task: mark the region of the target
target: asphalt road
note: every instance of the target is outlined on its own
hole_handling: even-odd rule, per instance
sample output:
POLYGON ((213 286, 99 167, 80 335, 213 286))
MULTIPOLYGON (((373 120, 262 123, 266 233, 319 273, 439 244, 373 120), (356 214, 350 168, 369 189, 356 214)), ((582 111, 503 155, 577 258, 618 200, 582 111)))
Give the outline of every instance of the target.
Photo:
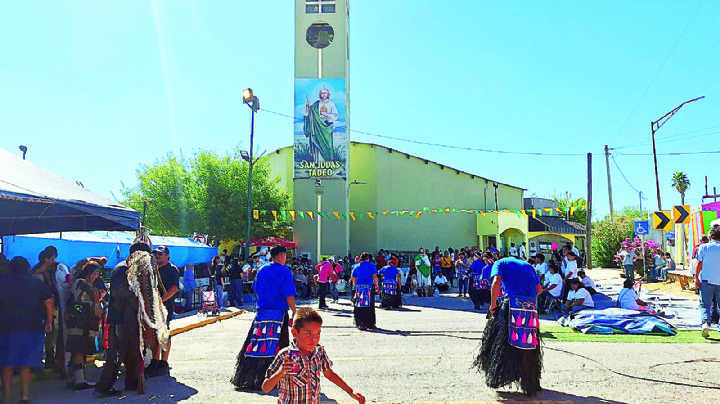
MULTIPOLYGON (((321 313, 325 321, 321 340, 334 364, 334 369, 351 387, 365 395, 369 402, 465 403, 526 401, 525 397, 512 388, 495 391, 485 387, 483 376, 470 367, 477 350, 485 320, 484 313, 472 312, 472 303, 449 294, 438 298, 406 298, 406 307, 398 311, 377 310, 378 325, 382 329, 363 333, 352 326, 352 308, 346 300, 321 313)), ((631 344, 554 342, 546 337, 543 383, 544 391, 531 399, 535 402, 649 403, 690 402, 712 402, 720 395, 720 344, 631 344)), ((190 403, 277 403, 276 395, 234 392, 229 380, 234 369, 235 359, 255 313, 247 313, 175 336, 170 360, 172 376, 149 379, 147 396, 138 396, 134 393, 111 399, 95 399, 90 392, 73 392, 63 387, 63 382, 52 380, 33 384, 32 403, 115 403, 140 402, 167 403, 180 401, 190 403)), ((322 388, 327 402, 350 402, 349 396, 331 383, 323 379, 322 388)), ((91 368, 89 380, 95 380, 91 368)))

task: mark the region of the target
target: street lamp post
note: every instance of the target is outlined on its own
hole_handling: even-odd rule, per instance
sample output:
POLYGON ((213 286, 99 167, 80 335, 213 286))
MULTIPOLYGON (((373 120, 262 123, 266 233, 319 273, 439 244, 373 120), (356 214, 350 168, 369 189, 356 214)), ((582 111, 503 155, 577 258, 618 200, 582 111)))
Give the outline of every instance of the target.
POLYGON ((20 144, 19 149, 23 154, 23 160, 27 159, 26 158, 26 154, 28 149, 27 150, 27 146, 23 145, 21 145, 20 144))
POLYGON ((346 222, 346 253, 349 257, 350 253, 350 216, 349 218, 350 205, 349 201, 350 189, 352 185, 365 185, 365 182, 360 182, 356 180, 351 181, 353 182, 348 183, 347 187, 346 198, 346 218, 345 216, 346 222))
POLYGON ((249 151, 247 160, 249 164, 248 185, 247 214, 246 240, 245 249, 246 259, 249 257, 250 245, 252 210, 252 174, 254 162, 253 160, 254 122, 255 113, 259 110, 259 99, 253 95, 252 89, 248 88, 243 91, 243 103, 248 105, 251 110, 251 120, 250 143, 249 151))
POLYGON ((664 115, 656 121, 651 122, 651 130, 653 153, 655 177, 656 181, 657 203, 658 207, 658 211, 662 211, 661 200, 658 171, 657 160, 656 146, 655 139, 655 133, 676 113, 686 104, 703 99, 706 96, 702 96, 684 102, 669 112, 664 115))

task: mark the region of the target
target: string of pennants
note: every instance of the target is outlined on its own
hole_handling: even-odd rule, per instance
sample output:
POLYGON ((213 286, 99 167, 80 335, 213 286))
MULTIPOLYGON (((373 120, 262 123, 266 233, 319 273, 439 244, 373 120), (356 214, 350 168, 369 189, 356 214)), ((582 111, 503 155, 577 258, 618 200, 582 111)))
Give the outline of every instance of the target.
POLYGON ((513 209, 491 210, 467 209, 446 208, 434 209, 425 207, 421 210, 408 210, 362 211, 351 211, 347 212, 335 211, 319 211, 281 210, 253 210, 253 219, 257 220, 269 218, 276 221, 281 220, 281 221, 305 219, 315 220, 316 217, 321 217, 326 219, 349 220, 360 220, 365 219, 370 220, 374 220, 378 217, 391 215, 418 218, 423 214, 450 213, 460 213, 473 214, 485 216, 489 213, 499 214, 504 213, 515 214, 519 217, 555 216, 556 213, 573 215, 576 209, 587 209, 587 205, 578 205, 567 208, 550 208, 519 210, 513 209))

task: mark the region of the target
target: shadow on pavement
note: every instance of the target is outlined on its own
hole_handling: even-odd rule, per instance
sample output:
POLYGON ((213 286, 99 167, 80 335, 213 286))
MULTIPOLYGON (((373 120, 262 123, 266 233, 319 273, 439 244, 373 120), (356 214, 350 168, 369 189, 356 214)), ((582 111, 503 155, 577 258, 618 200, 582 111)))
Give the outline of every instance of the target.
POLYGON ((626 402, 605 399, 597 397, 584 397, 552 390, 545 389, 536 395, 531 397, 530 397, 518 392, 510 392, 500 391, 496 393, 503 399, 501 400, 512 400, 509 402, 544 403, 548 403, 549 402, 554 404, 567 403, 584 403, 607 404, 626 404, 626 402))
MULTIPOLYGON (((50 403, 54 404, 77 403, 110 403, 149 402, 163 404, 175 403, 189 398, 198 393, 197 390, 176 381, 175 377, 156 377, 147 380, 146 387, 146 394, 140 396, 135 392, 127 392, 115 397, 101 397, 94 395, 93 390, 75 391, 68 387, 66 380, 52 379, 38 380, 31 384, 31 393, 30 400, 34 404, 50 403)), ((86 367, 86 376, 89 381, 94 382, 99 379, 102 369, 93 364, 86 367)), ((122 389, 124 385, 124 376, 115 383, 115 388, 122 389)))

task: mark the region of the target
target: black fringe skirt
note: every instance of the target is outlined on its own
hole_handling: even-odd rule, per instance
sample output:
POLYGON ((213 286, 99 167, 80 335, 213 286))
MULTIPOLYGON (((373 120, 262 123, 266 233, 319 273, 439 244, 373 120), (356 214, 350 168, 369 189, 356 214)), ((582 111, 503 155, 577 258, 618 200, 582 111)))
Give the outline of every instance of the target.
POLYGON ((509 316, 509 304, 507 298, 497 311, 497 315, 488 314, 488 320, 484 329, 480 351, 473 364, 478 370, 484 372, 487 386, 494 389, 514 384, 521 389, 523 393, 529 396, 533 395, 541 390, 540 383, 542 368, 542 353, 540 335, 538 331, 538 344, 535 349, 527 350, 516 348, 509 344, 509 332, 508 328, 509 316))
POLYGON ((358 307, 357 301, 355 304, 354 311, 354 325, 357 327, 365 327, 369 329, 373 329, 376 328, 375 300, 375 292, 373 287, 370 293, 370 299, 368 307, 358 307))
POLYGON ((381 293, 381 301, 380 308, 400 308, 402 305, 402 299, 399 288, 395 288, 393 293, 389 293, 384 290, 381 293))
MULTIPOLYGON (((262 383, 264 382, 267 370, 275 357, 262 358, 246 357, 246 350, 251 340, 251 335, 255 329, 253 321, 253 326, 251 326, 246 339, 237 357, 237 361, 234 375, 231 379, 231 382, 237 391, 257 391, 261 390, 262 383)), ((289 317, 287 312, 284 317, 279 340, 279 350, 289 346, 289 317)))

